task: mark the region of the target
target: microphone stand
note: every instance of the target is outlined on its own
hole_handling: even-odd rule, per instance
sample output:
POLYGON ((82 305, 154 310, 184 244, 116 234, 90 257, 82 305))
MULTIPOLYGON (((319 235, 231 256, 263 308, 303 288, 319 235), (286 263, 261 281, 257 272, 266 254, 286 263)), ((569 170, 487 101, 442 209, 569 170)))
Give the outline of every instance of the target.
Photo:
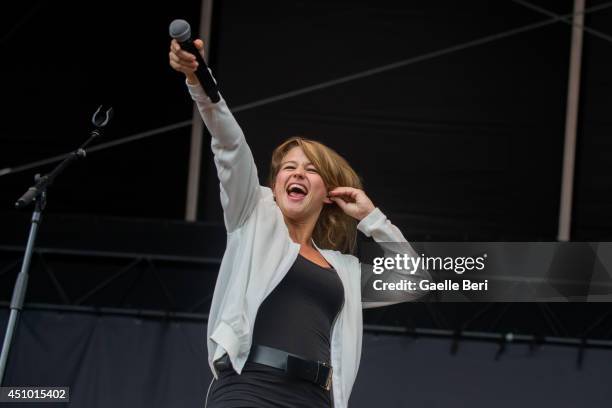
POLYGON ((17 277, 10 306, 10 315, 0 357, 0 386, 2 385, 11 344, 17 320, 23 306, 28 280, 30 263, 39 226, 42 220, 42 214, 47 204, 47 189, 53 182, 71 163, 80 158, 86 158, 85 148, 96 138, 100 136, 102 128, 107 125, 111 118, 114 110, 110 107, 104 111, 102 104, 93 115, 92 122, 95 128, 91 133, 89 138, 76 151, 69 153, 59 165, 49 174, 43 176, 35 175, 35 185, 29 188, 15 203, 16 208, 22 208, 34 201, 35 206, 31 222, 31 226, 21 270, 17 277))

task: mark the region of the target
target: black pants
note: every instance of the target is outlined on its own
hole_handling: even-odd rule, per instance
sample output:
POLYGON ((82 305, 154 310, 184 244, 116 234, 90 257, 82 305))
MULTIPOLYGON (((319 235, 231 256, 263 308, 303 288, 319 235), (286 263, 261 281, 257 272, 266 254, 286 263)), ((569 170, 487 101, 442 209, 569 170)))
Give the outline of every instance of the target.
POLYGON ((314 383, 307 381, 288 377, 280 370, 263 365, 247 361, 240 375, 235 372, 231 366, 219 373, 219 379, 214 380, 208 395, 206 408, 328 408, 332 407, 331 398, 331 391, 327 391, 314 383))

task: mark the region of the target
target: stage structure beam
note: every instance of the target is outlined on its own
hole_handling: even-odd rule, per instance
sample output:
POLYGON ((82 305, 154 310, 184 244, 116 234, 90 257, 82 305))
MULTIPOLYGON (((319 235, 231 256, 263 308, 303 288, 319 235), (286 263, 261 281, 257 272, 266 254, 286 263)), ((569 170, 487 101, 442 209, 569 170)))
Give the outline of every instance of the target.
POLYGON ((579 106, 580 78, 582 53, 585 0, 574 0, 574 8, 570 55, 566 116, 565 136, 559 213, 558 236, 558 241, 570 241, 571 224, 573 189, 575 169, 575 159, 579 106))
MULTIPOLYGON (((197 218, 197 210, 202 151, 203 137, 203 123, 196 105, 194 102, 193 107, 190 154, 188 175, 185 220, 194 222, 197 218)), ((199 37, 205 41, 204 58, 208 64, 209 58, 213 0, 202 0, 200 16, 200 24, 199 37)))

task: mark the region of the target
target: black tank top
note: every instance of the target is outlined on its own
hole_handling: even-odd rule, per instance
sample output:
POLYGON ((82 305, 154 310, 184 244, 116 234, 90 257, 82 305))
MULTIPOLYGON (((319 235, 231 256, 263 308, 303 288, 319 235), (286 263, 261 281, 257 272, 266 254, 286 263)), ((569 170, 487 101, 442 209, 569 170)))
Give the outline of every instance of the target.
POLYGON ((334 269, 322 267, 299 255, 291 268, 283 279, 267 297, 259 308, 254 326, 253 344, 275 347, 311 360, 330 361, 330 341, 332 325, 342 306, 344 295, 343 285, 334 269))

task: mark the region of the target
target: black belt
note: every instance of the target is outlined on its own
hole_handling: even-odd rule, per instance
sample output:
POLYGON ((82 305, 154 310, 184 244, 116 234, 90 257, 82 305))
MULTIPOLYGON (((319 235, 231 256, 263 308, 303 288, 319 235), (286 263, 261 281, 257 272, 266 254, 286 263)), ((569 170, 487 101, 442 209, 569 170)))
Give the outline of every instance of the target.
MULTIPOLYGON (((310 381, 320 386, 326 390, 331 390, 333 368, 325 362, 309 360, 288 352, 278 349, 260 345, 253 345, 247 360, 256 363, 279 369, 284 371, 286 375, 310 381)), ((215 366, 219 371, 232 366, 231 363, 227 354, 213 362, 215 366)))

